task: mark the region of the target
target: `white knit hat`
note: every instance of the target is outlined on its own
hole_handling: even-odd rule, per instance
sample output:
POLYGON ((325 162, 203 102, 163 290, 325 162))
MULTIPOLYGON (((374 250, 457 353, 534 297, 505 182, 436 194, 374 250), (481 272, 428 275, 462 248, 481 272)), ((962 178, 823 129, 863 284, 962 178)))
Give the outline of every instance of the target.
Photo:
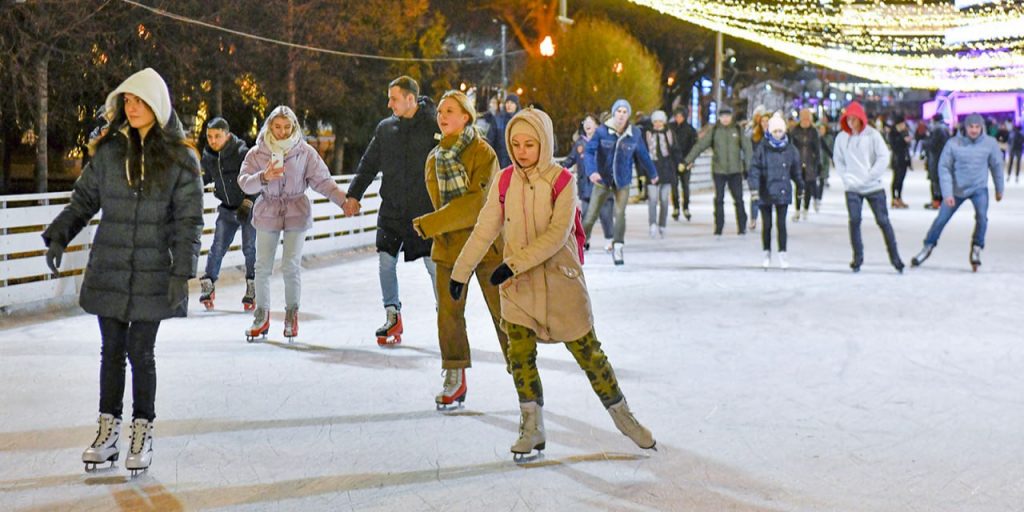
POLYGON ((148 105, 155 115, 157 122, 161 127, 166 125, 171 116, 172 109, 168 87, 162 77, 152 68, 147 68, 130 76, 125 80, 112 92, 107 96, 106 103, 107 112, 116 112, 118 96, 124 93, 129 93, 139 97, 148 105))
POLYGON ((779 130, 786 131, 787 126, 785 121, 777 111, 769 120, 769 133, 779 130))
POLYGON ((651 122, 656 122, 660 121, 663 122, 667 122, 667 114, 661 110, 657 110, 651 114, 651 122))

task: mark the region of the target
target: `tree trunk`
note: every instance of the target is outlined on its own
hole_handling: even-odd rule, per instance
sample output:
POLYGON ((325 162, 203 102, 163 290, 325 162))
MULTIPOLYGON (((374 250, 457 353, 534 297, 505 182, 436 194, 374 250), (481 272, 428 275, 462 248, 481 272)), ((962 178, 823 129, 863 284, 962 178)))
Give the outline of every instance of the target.
MULTIPOLYGON (((297 110, 297 83, 296 81, 298 57, 297 52, 294 48, 288 48, 287 90, 289 107, 297 110)), ((289 42, 294 42, 295 27, 294 24, 294 5, 293 0, 289 0, 288 3, 286 24, 286 40, 289 42)))
POLYGON ((37 127, 35 178, 35 192, 40 193, 47 192, 48 178, 48 68, 49 55, 45 53, 39 59, 36 64, 37 127))
POLYGON ((345 138, 337 128, 342 125, 343 120, 337 119, 334 120, 332 129, 334 136, 334 153, 332 170, 334 175, 339 175, 344 174, 344 166, 345 138))
POLYGON ((214 80, 213 103, 213 108, 210 117, 223 117, 223 81, 222 76, 218 73, 214 80))

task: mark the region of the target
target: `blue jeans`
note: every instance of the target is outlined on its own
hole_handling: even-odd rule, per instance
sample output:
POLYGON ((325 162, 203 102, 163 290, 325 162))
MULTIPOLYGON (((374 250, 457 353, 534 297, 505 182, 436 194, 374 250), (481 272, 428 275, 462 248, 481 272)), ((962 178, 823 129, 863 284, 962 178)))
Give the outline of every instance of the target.
MULTIPOLYGON (((401 303, 399 297, 399 285, 397 275, 397 265, 398 259, 397 255, 393 256, 384 251, 378 251, 379 265, 379 277, 382 293, 383 304, 385 307, 390 306, 394 306, 401 311, 401 303)), ((437 299, 436 274, 436 265, 429 256, 421 258, 431 278, 435 295, 435 303, 437 299)))
MULTIPOLYGON (((613 201, 610 195, 600 207, 599 219, 605 239, 609 240, 613 238, 613 201)), ((585 216, 589 208, 591 203, 589 199, 581 201, 580 207, 582 215, 585 216)))
POLYGON ((861 233, 861 226, 863 202, 867 200, 868 204, 883 235, 891 264, 897 267, 902 267, 902 263, 899 255, 894 232, 887 212, 885 192, 881 190, 864 195, 854 192, 846 192, 846 199, 849 216, 849 229, 854 261, 859 266, 863 259, 863 245, 861 233))
POLYGON ((223 258, 232 243, 239 228, 242 232, 242 250, 244 255, 246 271, 246 279, 254 279, 255 273, 256 247, 255 243, 256 231, 250 222, 240 223, 235 212, 220 205, 218 213, 213 241, 207 257, 205 274, 214 282, 218 279, 223 258))
POLYGON ((985 235, 987 229, 988 189, 984 188, 967 197, 954 197, 955 203, 954 207, 949 207, 945 201, 942 202, 937 216, 926 236, 924 243, 932 246, 936 245, 945 226, 962 204, 968 200, 972 201, 975 211, 975 228, 972 238, 972 244, 984 248, 985 235))

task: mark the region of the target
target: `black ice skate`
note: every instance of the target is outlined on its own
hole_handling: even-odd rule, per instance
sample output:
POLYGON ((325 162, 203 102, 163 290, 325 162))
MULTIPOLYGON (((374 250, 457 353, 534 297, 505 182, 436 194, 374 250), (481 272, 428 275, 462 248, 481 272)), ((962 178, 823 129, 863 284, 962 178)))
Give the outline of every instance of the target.
POLYGON ((981 256, 982 247, 977 245, 972 244, 970 253, 970 257, 969 257, 973 272, 977 272, 978 269, 981 265, 980 254, 981 256))
POLYGON ((464 402, 467 394, 467 387, 465 379, 465 369, 444 369, 444 382, 442 391, 435 397, 436 407, 438 411, 445 411, 458 409, 462 408, 464 402))
POLYGON ((929 258, 935 246, 933 245, 926 244, 918 254, 912 259, 911 264, 912 267, 916 267, 920 266, 923 262, 929 258))
POLYGON ((254 279, 246 279, 246 291, 244 295, 241 300, 243 307, 244 311, 253 311, 255 308, 255 294, 254 279))
POLYGON ((385 307, 387 319, 384 325, 383 325, 376 330, 377 344, 383 347, 397 345, 401 343, 401 336, 403 333, 403 327, 401 314, 397 307, 389 305, 385 307))
POLYGON ((546 443, 543 421, 542 408, 536 401, 520 403, 521 415, 519 430, 519 437, 510 449, 513 454, 513 461, 519 464, 534 462, 542 459, 546 443))
POLYGON ((200 279, 201 291, 200 301, 204 306, 207 311, 214 309, 215 289, 213 280, 207 276, 205 276, 200 279))
POLYGON ((262 337, 264 340, 269 331, 270 319, 269 311, 262 308, 255 309, 253 324, 245 331, 246 341, 250 343, 254 342, 257 338, 262 337))
POLYGON ((122 421, 110 414, 100 414, 98 421, 98 428, 96 437, 90 446, 83 452, 82 457, 86 472, 94 472, 99 464, 110 463, 109 468, 114 468, 119 456, 119 449, 118 444, 122 421))

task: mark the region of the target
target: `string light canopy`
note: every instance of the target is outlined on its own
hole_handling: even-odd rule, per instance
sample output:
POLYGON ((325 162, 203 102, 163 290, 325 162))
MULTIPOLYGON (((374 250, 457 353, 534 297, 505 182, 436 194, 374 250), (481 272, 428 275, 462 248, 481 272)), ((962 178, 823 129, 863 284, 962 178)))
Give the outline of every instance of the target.
POLYGON ((1024 3, 1004 0, 992 0, 965 10, 958 9, 951 1, 915 1, 911 2, 836 0, 773 0, 630 0, 708 29, 754 42, 817 65, 895 86, 933 90, 992 91, 1024 89, 1024 3))

